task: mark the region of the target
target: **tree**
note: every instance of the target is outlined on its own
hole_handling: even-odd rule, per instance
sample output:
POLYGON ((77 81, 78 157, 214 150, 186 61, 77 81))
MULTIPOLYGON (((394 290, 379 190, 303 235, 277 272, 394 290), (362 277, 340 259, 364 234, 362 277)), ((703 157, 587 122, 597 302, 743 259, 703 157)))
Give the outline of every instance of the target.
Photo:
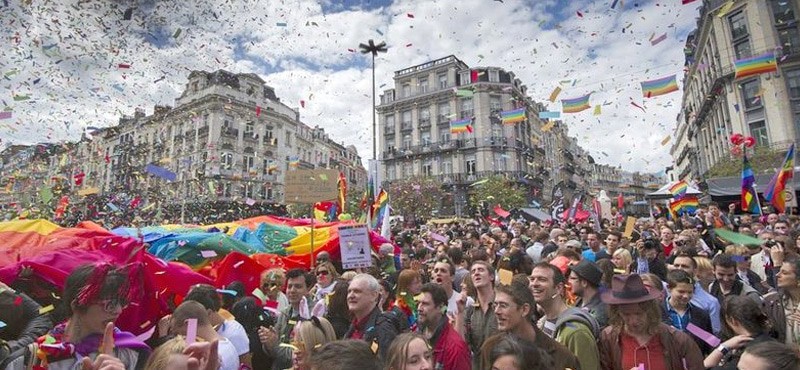
MULTIPOLYGON (((776 169, 780 167, 786 154, 785 150, 779 151, 768 147, 758 146, 753 149, 748 149, 748 159, 752 165, 753 169, 756 174, 765 173, 774 173, 776 169)), ((741 155, 737 156, 730 155, 720 159, 705 175, 706 178, 726 177, 732 177, 741 176, 742 166, 742 159, 741 155)))
POLYGON ((432 215, 434 210, 438 209, 444 194, 440 183, 434 179, 428 178, 411 178, 407 179, 394 181, 388 187, 388 192, 391 206, 394 214, 398 214, 407 218, 412 217, 415 219, 429 219, 432 215))
POLYGON ((516 182, 499 175, 495 175, 479 181, 471 186, 470 203, 476 206, 483 201, 487 202, 490 210, 499 204, 503 209, 507 210, 524 206, 526 202, 525 190, 520 188, 516 182))

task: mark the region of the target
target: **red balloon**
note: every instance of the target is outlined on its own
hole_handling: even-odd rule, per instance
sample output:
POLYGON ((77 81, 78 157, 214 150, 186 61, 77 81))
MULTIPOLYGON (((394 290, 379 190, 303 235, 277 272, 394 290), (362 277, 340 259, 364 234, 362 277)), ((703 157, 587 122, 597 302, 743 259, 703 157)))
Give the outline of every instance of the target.
POLYGON ((739 145, 740 145, 743 143, 744 139, 743 135, 739 133, 735 133, 737 134, 733 134, 730 138, 731 143, 738 146, 739 145))
POLYGON ((742 147, 737 145, 732 147, 731 148, 731 153, 735 156, 740 156, 742 153, 742 147))
POLYGON ((748 137, 744 139, 744 144, 747 148, 751 148, 752 147, 756 144, 756 140, 752 137, 748 137))

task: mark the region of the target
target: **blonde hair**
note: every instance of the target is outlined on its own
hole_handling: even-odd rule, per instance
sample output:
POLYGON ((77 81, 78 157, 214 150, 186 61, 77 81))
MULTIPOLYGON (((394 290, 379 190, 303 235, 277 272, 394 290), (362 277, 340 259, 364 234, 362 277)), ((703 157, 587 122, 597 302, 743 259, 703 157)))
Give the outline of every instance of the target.
POLYGON ((339 278, 339 274, 332 262, 328 261, 324 261, 317 264, 316 269, 315 267, 315 272, 319 270, 322 267, 326 268, 326 269, 331 277, 330 281, 334 281, 339 278))
POLYGON ((156 348, 150 356, 145 366, 144 370, 161 370, 166 369, 168 363, 171 355, 176 354, 182 354, 187 346, 184 336, 178 335, 156 348))
POLYGON ((713 270, 713 267, 710 259, 706 257, 698 256, 694 256, 696 257, 693 257, 697 265, 697 270, 695 274, 699 276, 701 272, 709 272, 713 270))
POLYGON ((747 247, 744 246, 739 244, 733 244, 726 247, 724 253, 729 254, 735 256, 747 256, 749 255, 747 247))
POLYGON ((621 248, 618 249, 613 252, 613 257, 617 257, 618 258, 622 261, 623 265, 626 270, 626 274, 630 268, 630 266, 632 263, 632 255, 627 249, 621 248))
POLYGON ((337 339, 334 329, 329 321, 325 318, 313 316, 311 320, 303 321, 298 324, 295 329, 295 341, 302 344, 305 349, 306 356, 309 356, 313 350, 337 339))
POLYGON ((262 272, 260 279, 260 283, 264 284, 264 281, 268 278, 276 282, 280 286, 282 286, 286 279, 284 270, 278 266, 274 268, 268 269, 262 272))

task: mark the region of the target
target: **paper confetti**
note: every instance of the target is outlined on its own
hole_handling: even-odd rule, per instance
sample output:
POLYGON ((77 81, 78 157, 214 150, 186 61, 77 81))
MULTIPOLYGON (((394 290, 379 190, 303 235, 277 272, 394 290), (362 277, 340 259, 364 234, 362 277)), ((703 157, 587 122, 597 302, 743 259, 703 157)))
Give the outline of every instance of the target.
POLYGON ((12 117, 12 112, 10 111, 4 111, 0 112, 0 120, 9 119, 13 118, 12 117))
POLYGON ((217 254, 215 251, 211 250, 201 250, 201 256, 205 258, 212 258, 217 256, 217 254))
POLYGON ((669 136, 666 136, 663 140, 662 138, 661 145, 662 146, 663 146, 667 144, 671 139, 671 136, 667 135, 669 136))
POLYGON ((42 315, 50 312, 54 310, 54 306, 52 304, 47 306, 39 308, 39 314, 42 315))
POLYGON ((557 98, 561 91, 561 89, 560 87, 556 87, 551 93, 548 100, 551 102, 555 102, 557 98))
POLYGON ((197 337, 197 329, 198 321, 196 318, 186 319, 187 330, 186 328, 186 336, 185 340, 187 345, 191 344, 195 342, 197 337))
POLYGON ((665 32, 664 34, 655 39, 651 39, 650 42, 651 42, 651 46, 654 46, 663 41, 666 40, 667 36, 667 35, 665 32))

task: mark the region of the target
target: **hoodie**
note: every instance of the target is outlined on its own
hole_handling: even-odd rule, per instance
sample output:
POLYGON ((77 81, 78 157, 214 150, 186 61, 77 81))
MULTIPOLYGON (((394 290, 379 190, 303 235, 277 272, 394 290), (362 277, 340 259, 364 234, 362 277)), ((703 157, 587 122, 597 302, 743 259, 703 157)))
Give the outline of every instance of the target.
MULTIPOLYGON (((559 315, 556 321, 553 338, 566 347, 578 358, 582 370, 599 370, 600 359, 596 339, 598 337, 600 330, 597 322, 592 315, 588 312, 579 308, 571 307, 566 310, 559 315)), ((539 327, 542 328, 547 319, 544 316, 539 322, 539 327)))

